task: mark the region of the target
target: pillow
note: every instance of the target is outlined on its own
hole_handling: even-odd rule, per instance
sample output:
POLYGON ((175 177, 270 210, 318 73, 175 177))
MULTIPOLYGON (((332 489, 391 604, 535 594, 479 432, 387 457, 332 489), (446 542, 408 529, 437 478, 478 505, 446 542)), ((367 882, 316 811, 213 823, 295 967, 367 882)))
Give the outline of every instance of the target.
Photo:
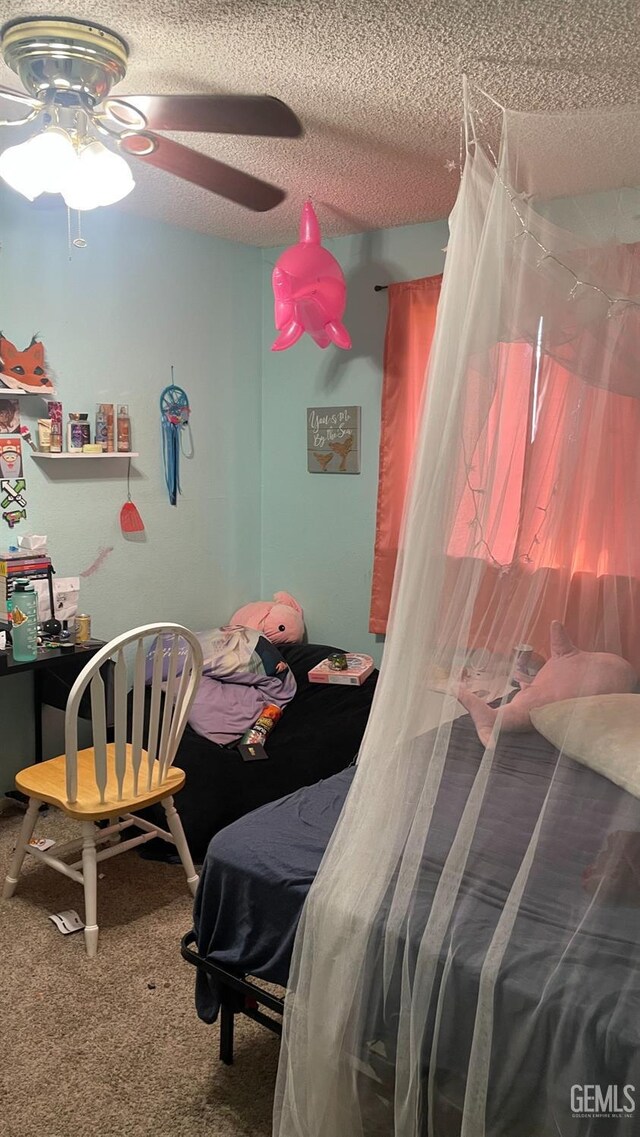
POLYGON ((530 709, 530 716, 534 727, 559 750, 602 775, 636 797, 640 797, 640 694, 606 694, 565 700, 530 709))

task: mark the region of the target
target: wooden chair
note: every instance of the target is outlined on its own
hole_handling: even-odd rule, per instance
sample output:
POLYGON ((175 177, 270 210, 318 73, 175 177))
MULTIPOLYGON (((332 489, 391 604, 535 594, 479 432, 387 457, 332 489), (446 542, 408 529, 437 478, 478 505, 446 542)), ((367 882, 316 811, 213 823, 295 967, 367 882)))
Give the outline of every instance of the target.
POLYGON ((98 938, 97 909, 97 864, 158 836, 176 845, 191 890, 194 894, 198 879, 172 795, 184 786, 185 773, 172 765, 200 680, 203 656, 198 639, 191 631, 174 623, 144 625, 113 640, 96 654, 79 675, 70 692, 65 715, 65 754, 24 769, 16 776, 16 785, 30 800, 3 891, 5 899, 13 895, 26 853, 83 885, 85 902, 85 941, 88 957, 96 957, 98 938), (82 824, 82 838, 57 847, 54 855, 29 845, 41 804, 47 802, 82 824), (94 746, 78 751, 78 711, 81 697, 89 685, 94 746), (114 661, 114 742, 108 743, 105 686, 99 670, 109 659, 114 661), (149 637, 156 637, 151 667, 151 690, 147 750, 142 749, 145 703, 145 678, 149 637), (169 832, 130 813, 159 802, 164 806, 169 832), (131 740, 128 744, 128 671, 125 649, 134 646, 131 740), (120 841, 120 833, 132 824, 145 831, 140 835, 120 841), (81 860, 71 863, 62 859, 82 849, 81 860), (108 827, 97 827, 96 822, 109 820, 108 827), (98 852, 96 847, 106 842, 110 846, 98 852))

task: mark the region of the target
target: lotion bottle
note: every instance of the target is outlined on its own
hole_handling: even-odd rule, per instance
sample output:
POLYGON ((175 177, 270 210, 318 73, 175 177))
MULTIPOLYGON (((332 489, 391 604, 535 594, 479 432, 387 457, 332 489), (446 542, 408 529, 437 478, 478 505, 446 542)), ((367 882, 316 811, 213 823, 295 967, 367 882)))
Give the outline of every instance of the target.
POLYGON ((131 427, 128 409, 128 405, 118 405, 117 412, 117 452, 122 453, 126 453, 131 451, 131 427))

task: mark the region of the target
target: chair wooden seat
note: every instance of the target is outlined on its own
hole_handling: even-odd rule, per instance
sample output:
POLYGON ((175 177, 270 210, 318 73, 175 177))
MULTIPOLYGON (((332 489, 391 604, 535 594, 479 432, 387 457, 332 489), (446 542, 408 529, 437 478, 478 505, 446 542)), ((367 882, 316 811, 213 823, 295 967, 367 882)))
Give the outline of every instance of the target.
POLYGON ((115 638, 94 656, 76 679, 68 698, 65 716, 65 754, 19 771, 15 785, 30 801, 4 885, 3 898, 13 896, 25 856, 29 855, 83 886, 85 899, 85 943, 88 957, 96 956, 98 940, 97 907, 98 863, 158 837, 174 845, 184 868, 190 891, 195 894, 198 878, 172 796, 185 784, 185 773, 172 765, 202 674, 202 650, 197 636, 179 624, 149 624, 115 638), (46 851, 30 844, 41 802, 50 804, 81 823, 82 836, 46 851), (89 688, 93 746, 78 751, 78 711, 85 689, 89 688), (114 665, 113 743, 108 741, 106 690, 100 668, 110 662, 114 665), (167 830, 133 813, 161 801, 167 821, 167 830), (128 708, 129 664, 124 650, 133 649, 133 698, 128 708), (145 687, 150 678, 151 696, 145 748, 145 687), (137 835, 120 840, 126 828, 135 827, 137 835), (81 852, 81 859, 74 862, 68 856, 81 852), (95 824, 107 820, 107 827, 95 824))
MULTIPOLYGON (((52 759, 24 769, 15 777, 16 787, 27 796, 57 807, 70 817, 80 820, 96 821, 150 806, 179 791, 185 783, 185 774, 180 768, 170 766, 161 785, 157 779, 157 763, 153 763, 155 777, 152 790, 134 793, 134 778, 131 760, 132 745, 126 746, 127 760, 121 799, 119 798, 115 764, 115 744, 107 744, 107 783, 102 803, 95 783, 94 748, 85 749, 77 753, 78 775, 77 801, 71 803, 67 801, 66 786, 66 758, 64 754, 52 759)), ((147 754, 143 749, 141 775, 140 782, 146 783, 147 754)))

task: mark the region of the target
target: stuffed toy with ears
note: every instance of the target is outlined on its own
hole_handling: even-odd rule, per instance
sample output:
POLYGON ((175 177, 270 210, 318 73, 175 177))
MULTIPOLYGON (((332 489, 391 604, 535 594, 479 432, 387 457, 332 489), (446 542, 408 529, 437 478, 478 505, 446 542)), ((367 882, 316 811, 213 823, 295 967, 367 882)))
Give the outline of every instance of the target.
POLYGON ((571 641, 563 625, 558 621, 553 621, 550 630, 551 658, 537 673, 534 679, 517 693, 509 704, 500 709, 490 707, 462 683, 455 692, 459 701, 471 715, 481 742, 489 746, 497 719, 501 730, 515 732, 532 730, 530 712, 536 708, 561 700, 587 696, 634 692, 638 678, 632 666, 621 657, 610 653, 580 651, 571 641))
POLYGON ((304 634, 304 616, 302 608, 292 596, 285 592, 276 592, 272 601, 260 601, 247 604, 234 613, 230 621, 230 625, 239 625, 257 630, 274 644, 302 642, 304 634))

